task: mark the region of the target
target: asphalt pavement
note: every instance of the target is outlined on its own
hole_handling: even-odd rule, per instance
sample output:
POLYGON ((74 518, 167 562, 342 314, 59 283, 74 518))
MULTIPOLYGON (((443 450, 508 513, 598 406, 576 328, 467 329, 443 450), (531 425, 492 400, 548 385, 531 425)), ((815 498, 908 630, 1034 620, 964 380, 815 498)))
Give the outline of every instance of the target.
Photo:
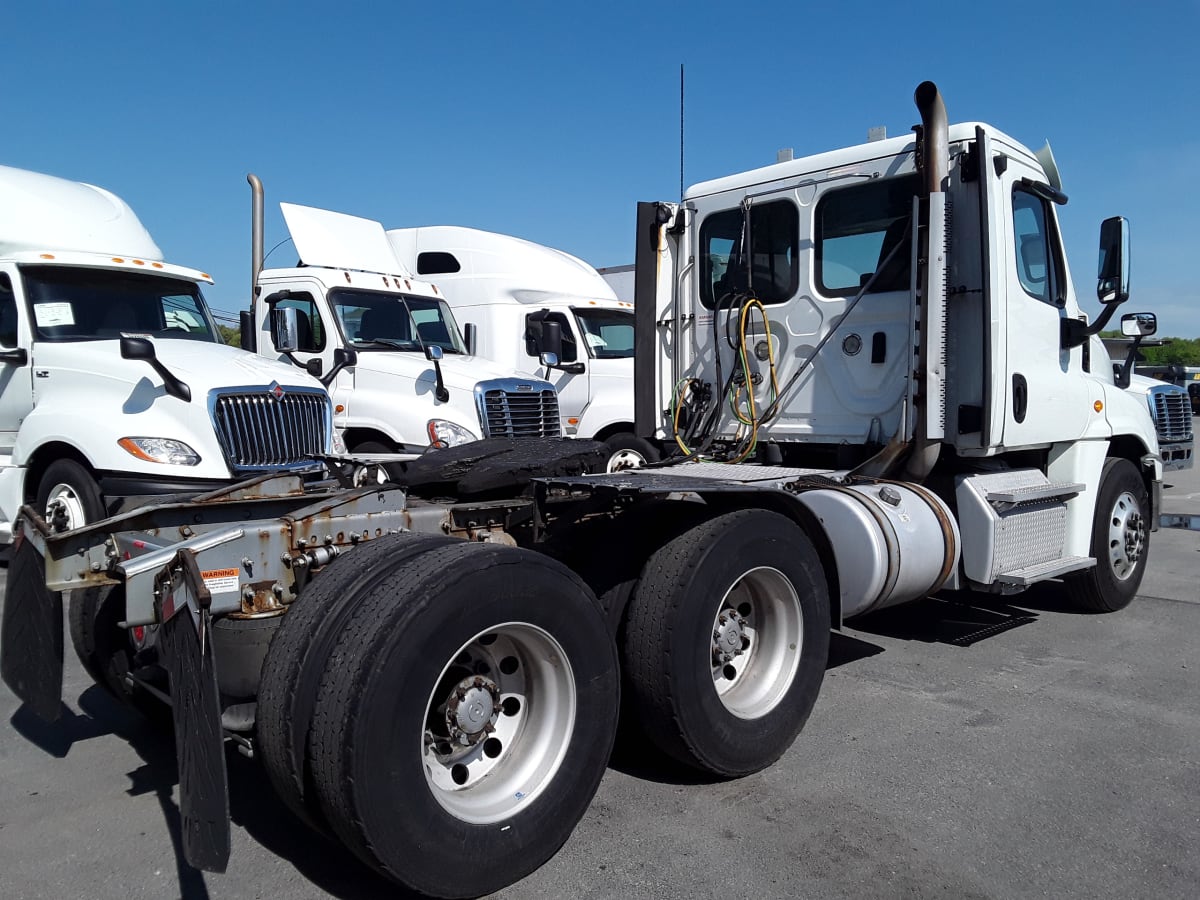
MULTIPOLYGON (((971 595, 944 596, 873 615, 835 637, 826 681, 807 728, 783 759, 762 773, 733 782, 695 779, 636 744, 620 746, 590 809, 562 851, 539 871, 495 897, 525 898, 935 897, 956 898, 1189 898, 1200 895, 1200 532, 1166 528, 1152 535, 1150 565, 1139 596, 1127 610, 1108 616, 1083 615, 1061 608, 1057 585, 1044 585, 1004 602, 971 595)), ((0 685, 0 836, 0 896, 8 898, 336 898, 362 900, 398 895, 348 853, 292 820, 255 763, 229 751, 234 850, 227 873, 219 876, 190 869, 181 859, 173 743, 91 683, 68 650, 64 719, 44 726, 0 685)), ((1168 473, 1164 513, 1200 517, 1200 472, 1168 473)))

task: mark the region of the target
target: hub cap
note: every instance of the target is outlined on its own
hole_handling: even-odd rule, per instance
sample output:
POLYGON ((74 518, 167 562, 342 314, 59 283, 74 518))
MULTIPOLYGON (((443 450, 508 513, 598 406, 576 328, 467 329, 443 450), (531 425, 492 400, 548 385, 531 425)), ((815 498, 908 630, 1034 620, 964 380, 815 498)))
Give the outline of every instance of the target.
POLYGON ((511 817, 523 805, 533 800, 556 776, 570 743, 577 707, 577 696, 571 666, 560 644, 547 632, 531 624, 512 622, 481 632, 461 647, 444 668, 427 704, 421 750, 427 783, 437 802, 452 815, 471 824, 485 824, 511 817))
POLYGON ((1130 578, 1136 570, 1144 550, 1146 538, 1145 524, 1138 501, 1130 492, 1123 492, 1117 499, 1110 519, 1108 533, 1108 552, 1112 570, 1117 579, 1124 581, 1130 578))
POLYGON ((49 493, 44 515, 47 522, 55 532, 62 532, 81 527, 87 522, 82 500, 74 487, 68 484, 61 483, 55 485, 49 493))
POLYGON ((646 465, 646 458, 636 450, 628 449, 622 449, 612 453, 609 458, 606 469, 608 473, 616 472, 646 465))
POLYGON ((711 646, 712 678, 719 698, 729 712, 742 719, 760 718, 777 706, 793 683, 798 668, 803 642, 803 618, 798 595, 790 580, 776 568, 762 567, 751 570, 740 577, 725 595, 713 623, 711 646))

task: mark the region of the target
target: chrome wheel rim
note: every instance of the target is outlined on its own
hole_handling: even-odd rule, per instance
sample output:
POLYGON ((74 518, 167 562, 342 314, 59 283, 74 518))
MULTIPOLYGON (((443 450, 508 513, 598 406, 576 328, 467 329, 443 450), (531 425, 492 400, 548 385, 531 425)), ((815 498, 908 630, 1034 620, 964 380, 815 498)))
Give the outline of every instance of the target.
POLYGON ((81 527, 87 523, 82 499, 74 486, 66 483, 57 483, 48 494, 44 517, 55 531, 68 531, 81 527))
POLYGON ((644 455, 633 449, 622 449, 612 453, 609 458, 606 469, 607 474, 644 466, 646 462, 644 455))
POLYGON ((774 567, 759 567, 744 573, 727 591, 714 618, 711 639, 711 662, 713 682, 719 698, 728 711, 739 718, 754 719, 767 714, 781 702, 795 679, 803 646, 803 617, 798 594, 790 579, 774 567))
POLYGON ((511 622, 482 631, 464 644, 445 665, 427 702, 421 746, 424 773, 429 790, 444 810, 470 824, 487 824, 507 818, 532 801, 551 783, 563 763, 573 730, 578 700, 571 665, 561 645, 545 630, 527 623, 511 622))
POLYGON ((1143 554, 1146 540, 1146 532, 1145 523, 1138 500, 1131 492, 1126 491, 1121 493, 1117 498, 1109 519, 1108 536, 1108 551, 1110 564, 1114 575, 1118 580, 1125 581, 1132 577, 1143 554))

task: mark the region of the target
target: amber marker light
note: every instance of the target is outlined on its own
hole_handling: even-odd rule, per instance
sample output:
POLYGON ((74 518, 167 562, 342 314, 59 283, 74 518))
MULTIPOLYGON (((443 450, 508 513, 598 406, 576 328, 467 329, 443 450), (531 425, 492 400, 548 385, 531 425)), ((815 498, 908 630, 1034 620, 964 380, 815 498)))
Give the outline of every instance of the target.
POLYGON ((1094 410, 1098 413, 1102 411, 1104 406, 1102 401, 1096 400, 1094 403, 1094 410))
POLYGON ((44 253, 39 255, 39 258, 44 259, 48 259, 52 260, 56 258, 54 254, 44 253))
POLYGON ((133 259, 132 261, 135 265, 139 265, 144 266, 145 262, 141 260, 137 259, 133 259))
POLYGON ((573 426, 578 425, 580 419, 576 418, 568 418, 568 424, 573 426))
POLYGON ((126 261, 122 258, 118 257, 112 257, 111 260, 115 263, 123 263, 126 261))
POLYGON ((334 407, 334 412, 338 414, 345 412, 345 405, 339 404, 334 407))
POLYGON ((157 269, 163 269, 164 267, 162 263, 155 262, 151 262, 151 266, 157 269))

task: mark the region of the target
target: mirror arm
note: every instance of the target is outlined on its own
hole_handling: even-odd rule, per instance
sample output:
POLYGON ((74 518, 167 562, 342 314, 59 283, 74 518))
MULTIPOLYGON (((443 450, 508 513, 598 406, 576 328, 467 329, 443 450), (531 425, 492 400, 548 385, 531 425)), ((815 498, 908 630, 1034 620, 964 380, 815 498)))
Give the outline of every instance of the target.
POLYGON ((1062 349, 1070 349, 1086 342, 1089 337, 1098 333, 1107 325, 1119 304, 1113 304, 1105 305, 1098 319, 1089 325, 1077 319, 1069 318, 1061 319, 1060 341, 1062 349))
POLYGON ((341 370, 348 366, 352 366, 357 364, 357 353, 352 350, 348 350, 341 348, 336 348, 334 355, 334 363, 328 373, 318 377, 323 386, 328 388, 341 370))
POLYGON ((1143 340, 1143 335, 1138 335, 1131 346, 1126 358, 1119 371, 1115 376, 1114 382, 1116 387, 1123 389, 1128 388, 1130 383, 1130 375, 1135 363, 1138 354, 1138 350, 1143 340))
POLYGON ((432 359, 435 372, 435 398, 440 402, 448 402, 450 398, 449 392, 445 386, 439 359, 432 359))

